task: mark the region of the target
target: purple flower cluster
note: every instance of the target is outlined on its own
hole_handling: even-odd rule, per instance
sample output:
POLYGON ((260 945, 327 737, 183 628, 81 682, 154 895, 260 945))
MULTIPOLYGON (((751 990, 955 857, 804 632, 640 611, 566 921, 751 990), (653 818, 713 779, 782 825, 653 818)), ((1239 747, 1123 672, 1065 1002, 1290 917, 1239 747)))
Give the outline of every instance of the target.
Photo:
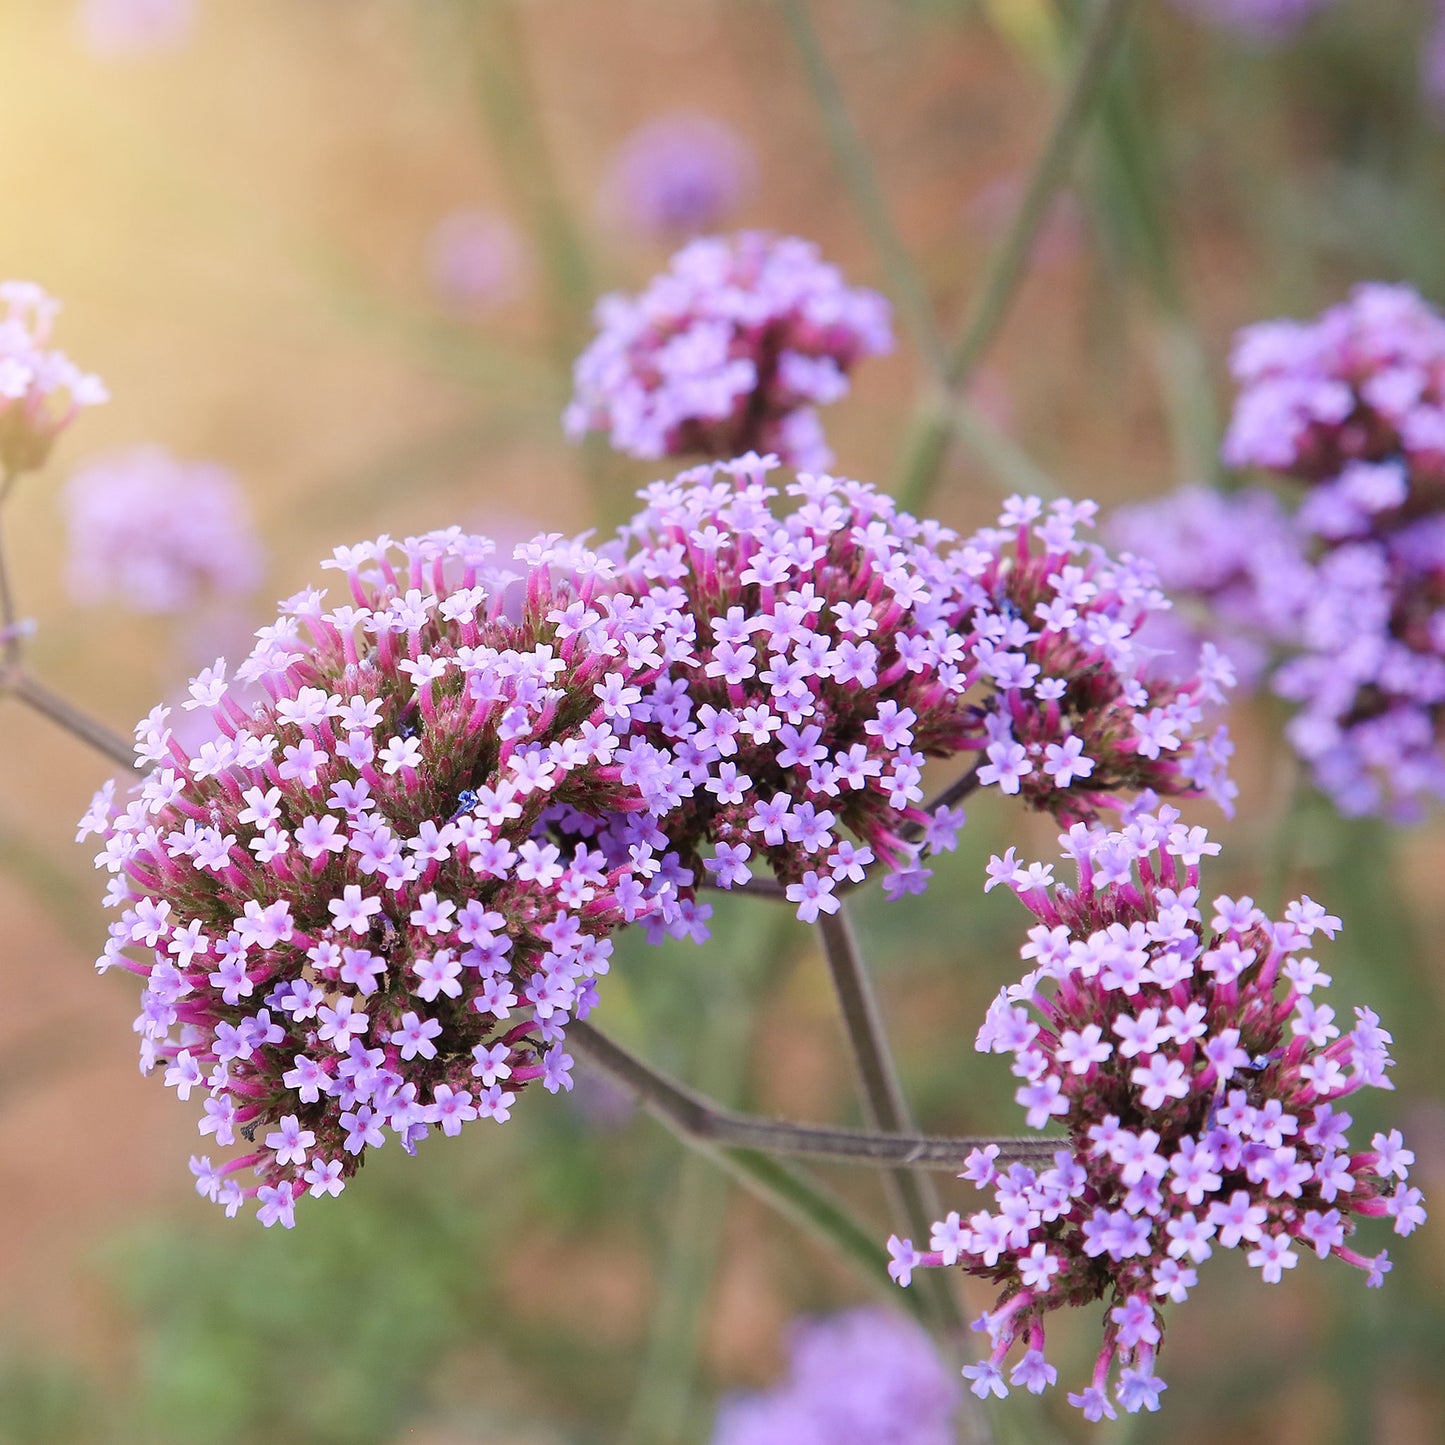
POLYGON ((923 1329, 887 1309, 861 1308, 829 1317, 796 1322, 791 1331, 789 1376, 767 1393, 736 1396, 724 1402, 716 1423, 711 1445, 951 1445, 956 1438, 952 1423, 962 1392, 923 1329))
POLYGON ((1154 654, 1146 665, 1151 673, 1172 677, 1194 666, 1206 641, 1230 658, 1240 690, 1257 688, 1273 661, 1273 643, 1288 637, 1299 609, 1310 597, 1310 570, 1292 517, 1272 493, 1256 487, 1227 494, 1194 484, 1169 495, 1123 507, 1109 517, 1105 530, 1110 543, 1130 556, 1148 560, 1174 607, 1154 615, 1137 636, 1142 648, 1154 654))
POLYGON ((953 533, 898 511, 891 498, 862 483, 804 474, 786 488, 797 509, 782 514, 768 479, 776 460, 752 456, 696 469, 642 492, 644 507, 627 530, 618 584, 651 608, 669 608, 696 626, 692 647, 651 690, 648 736, 687 763, 689 796, 664 825, 671 845, 688 860, 713 847, 704 868, 723 889, 746 882, 757 860, 786 882, 804 920, 838 909, 835 888, 880 860, 902 877, 918 873, 916 832, 935 847, 949 847, 963 815, 955 809, 933 818, 920 808, 924 757, 957 752, 967 735, 968 659, 952 629, 971 592, 958 563, 945 552, 953 533))
POLYGON ((607 180, 606 203, 632 227, 645 235, 673 241, 713 231, 729 222, 752 183, 755 166, 750 150, 734 130, 713 118, 697 112, 682 111, 658 117, 634 131, 620 147, 607 180))
POLYGON ((744 231, 734 236, 702 238, 685 246, 639 296, 607 295, 596 309, 599 334, 576 362, 574 397, 565 414, 567 434, 575 440, 591 429, 609 432, 614 447, 640 459, 695 454, 726 458, 753 450, 774 452, 790 465, 802 468, 825 466, 831 459, 814 408, 840 399, 848 391, 850 371, 861 358, 890 351, 892 342, 888 303, 873 291, 847 287, 837 269, 822 261, 811 242, 744 231))
POLYGON ((1226 673, 1212 658, 1190 684, 1141 685, 1132 634, 1163 600, 1139 575, 1075 536, 1094 505, 1012 498, 1000 524, 963 544, 941 525, 900 512, 891 498, 862 483, 802 473, 785 491, 797 504, 784 514, 767 479, 776 459, 751 456, 696 469, 644 491, 645 506, 626 532, 616 585, 689 631, 689 646, 643 698, 647 738, 685 770, 680 795, 662 830, 691 871, 703 870, 723 889, 746 883, 759 861, 784 882, 804 921, 838 909, 838 893, 878 863, 891 870, 885 887, 895 896, 924 887, 923 851, 952 848, 963 810, 922 808, 925 759, 976 753, 979 781, 1071 820, 1119 808, 1121 791, 1209 792, 1227 804, 1226 739, 1193 737, 1205 702, 1219 700, 1226 673))
POLYGON ((198 1189, 233 1212, 254 1197, 263 1223, 290 1225, 299 1196, 333 1194, 390 1132, 410 1151, 435 1128, 451 1135, 476 1118, 505 1120, 520 1086, 539 1078, 550 1091, 570 1086, 565 1024, 588 1010, 619 924, 672 912, 680 883, 647 811, 662 812, 658 797, 628 782, 627 702, 654 680, 675 645, 671 622, 607 590, 609 564, 581 546, 548 537, 518 549, 523 576, 488 567, 489 541, 453 530, 394 543, 388 539, 336 551, 343 595, 330 606, 316 589, 292 597, 234 678, 265 693, 249 710, 237 703, 222 662, 194 679, 187 707, 209 712, 217 732, 191 754, 181 747, 160 708, 138 726, 137 757, 152 770, 128 802, 104 789, 80 827, 104 839, 97 863, 112 874, 106 902, 120 913, 97 967, 123 966, 146 981, 137 1025, 143 1071, 160 1066, 180 1096, 203 1095, 201 1131, 225 1148, 241 1137, 249 1148, 224 1163, 193 1159, 198 1189))
POLYGON ((203 1132, 265 1145, 217 1167, 197 1161, 202 1190, 234 1209, 254 1195, 266 1222, 287 1221, 301 1191, 333 1192, 388 1129, 406 1144, 478 1117, 504 1117, 519 1083, 565 1084, 564 1023, 587 1008, 617 926, 641 921, 650 937, 707 937, 699 881, 735 888, 761 863, 781 880, 804 921, 839 908, 838 893, 881 864, 894 897, 925 886, 924 852, 952 848, 963 810, 922 807, 925 758, 977 753, 979 779, 1071 821, 1118 808, 1120 790, 1222 791, 1222 745, 1191 736, 1219 675, 1147 690, 1136 681, 1132 632, 1159 600, 1137 576, 1074 536, 1093 505, 1011 499, 1001 525, 965 542, 860 482, 800 474, 784 511, 768 479, 778 462, 752 455, 653 485, 636 520, 602 553, 552 535, 517 547, 520 575, 488 564, 492 543, 457 530, 337 550, 346 593, 334 606, 313 589, 294 596, 231 679, 222 661, 193 680, 185 708, 207 723, 186 743, 160 707, 137 728, 139 759, 152 770, 129 800, 104 790, 80 829, 105 839, 97 861, 113 875, 106 902, 121 911, 102 959, 143 976, 142 1065, 206 1096, 203 1132), (232 1176, 247 1167, 262 1181, 247 1190, 232 1176))
POLYGON ((54 320, 61 305, 33 283, 12 280, 0 282, 0 472, 13 474, 33 470, 43 465, 58 434, 71 422, 82 408, 107 402, 109 393, 98 377, 83 372, 62 353, 49 347, 54 320))
POLYGON ((1225 774, 1232 748, 1224 727, 1196 737, 1207 705, 1222 703, 1235 678, 1229 662, 1205 645, 1192 672, 1181 680, 1144 680, 1152 652, 1140 636, 1171 604, 1158 589, 1153 569, 1131 558, 1114 558, 1100 546, 1077 536, 1079 527, 1093 522, 1096 504, 1010 497, 996 528, 981 530, 959 553, 973 592, 954 627, 980 681, 991 693, 988 705, 979 707, 972 745, 982 753, 979 780, 1068 821, 1091 821, 1120 807, 1120 795, 1148 790, 1159 794, 1204 793, 1229 811, 1237 790, 1225 774))
POLYGON ((1257 467, 1323 486, 1331 503, 1319 502, 1324 535, 1366 530, 1378 511, 1393 511, 1405 499, 1355 492, 1341 481, 1352 463, 1394 463, 1404 468, 1416 487, 1445 486, 1445 319, 1408 287, 1364 283, 1347 300, 1310 322, 1274 321, 1247 327, 1238 336, 1230 365, 1240 390, 1222 452, 1227 465, 1257 467))
POLYGON ((69 534, 67 577, 70 594, 81 603, 117 602, 145 613, 188 613, 206 598, 246 595, 258 584, 263 558, 242 490, 228 470, 210 463, 184 463, 159 448, 146 448, 85 466, 71 477, 63 491, 69 534))
POLYGON ((1445 718, 1445 319, 1407 288, 1367 284, 1312 323, 1276 322, 1244 330, 1235 348, 1234 367, 1241 389, 1223 452, 1230 465, 1261 467, 1304 485, 1293 516, 1257 489, 1206 502, 1196 491, 1137 510, 1114 530, 1157 563, 1166 588, 1217 606, 1217 622, 1242 640, 1224 645, 1247 662, 1273 647, 1287 656, 1271 676, 1274 690, 1299 706, 1287 734, 1321 786, 1347 815, 1384 811, 1402 819, 1416 815, 1425 799, 1445 797, 1445 759, 1439 741, 1445 718))
POLYGON ((1285 38, 1300 28, 1316 13, 1333 4, 1336 0, 1174 0, 1179 8, 1209 23, 1234 32, 1247 39, 1257 42, 1277 41, 1285 38))
POLYGON ((1205 928, 1199 863, 1219 847, 1162 806, 1133 813, 1115 833, 1076 825, 1060 841, 1079 873, 1075 888, 1054 882, 1052 866, 994 857, 989 886, 1007 884, 1038 919, 1021 954, 1031 970, 996 1000, 978 1037, 978 1049, 1008 1054, 1031 1129, 1058 1122, 1067 1132, 1051 1168, 997 1167, 997 1145, 970 1155, 964 1176, 989 1193, 992 1207, 937 1222, 926 1254, 894 1238, 892 1274, 905 1285, 916 1266, 959 1266, 1000 1286, 999 1304, 978 1323, 993 1345, 988 1360, 965 1370, 980 1398, 1018 1385, 1038 1394, 1057 1378, 1045 1354, 1044 1320, 1050 1309, 1108 1299, 1103 1342, 1089 1386, 1068 1398, 1092 1420, 1115 1415, 1113 1399, 1127 1411, 1156 1408, 1164 1382, 1154 1374, 1167 1302, 1183 1302, 1197 1283, 1197 1267, 1216 1249, 1240 1249, 1266 1283, 1276 1283, 1300 1261, 1295 1247, 1359 1266, 1377 1286, 1390 1266, 1386 1253, 1366 1258, 1350 1243, 1360 1217, 1388 1217, 1403 1236, 1425 1221, 1421 1193, 1406 1182, 1413 1159, 1398 1131, 1374 1134, 1368 1149, 1351 1146, 1343 1100, 1364 1087, 1389 1088, 1389 1036, 1369 1009, 1358 1008, 1349 1027, 1320 996, 1331 980, 1309 953, 1316 935, 1332 938, 1340 922, 1306 896, 1273 923, 1247 898, 1215 897, 1205 928), (1016 1345, 1024 1349, 1005 1382, 1004 1361, 1016 1345))

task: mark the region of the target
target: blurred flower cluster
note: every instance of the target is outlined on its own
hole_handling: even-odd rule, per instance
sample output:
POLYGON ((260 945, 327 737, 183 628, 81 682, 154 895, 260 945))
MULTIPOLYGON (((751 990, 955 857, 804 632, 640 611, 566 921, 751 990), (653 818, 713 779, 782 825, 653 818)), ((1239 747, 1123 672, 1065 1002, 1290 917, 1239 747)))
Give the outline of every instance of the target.
MULTIPOLYGON (((1113 537, 1149 557, 1170 593, 1203 605, 1205 630, 1255 677, 1268 669, 1273 690, 1298 706, 1286 733, 1320 785, 1348 815, 1385 811, 1398 819, 1418 816, 1424 801, 1445 797, 1441 734, 1445 721, 1445 319, 1405 286, 1364 285, 1311 323, 1273 322, 1248 328, 1237 339, 1232 366, 1240 391, 1222 453, 1230 466, 1266 470, 1293 483, 1292 509, 1258 487, 1219 497, 1193 490, 1130 509, 1115 520, 1113 537)), ((1188 636, 1171 639, 1187 656, 1188 636)))
POLYGON ((876 1306, 794 1323, 789 1334, 789 1370, 785 1379, 768 1392, 736 1395, 722 1402, 711 1445, 950 1445, 957 1439, 953 1422, 963 1391, 924 1331, 917 1325, 876 1306))
POLYGON ((214 464, 181 462, 160 448, 145 448, 85 465, 69 479, 61 493, 69 528, 67 584, 73 598, 84 605, 117 604, 145 613, 190 613, 205 601, 245 596, 259 584, 263 554, 244 496, 232 474, 214 464))

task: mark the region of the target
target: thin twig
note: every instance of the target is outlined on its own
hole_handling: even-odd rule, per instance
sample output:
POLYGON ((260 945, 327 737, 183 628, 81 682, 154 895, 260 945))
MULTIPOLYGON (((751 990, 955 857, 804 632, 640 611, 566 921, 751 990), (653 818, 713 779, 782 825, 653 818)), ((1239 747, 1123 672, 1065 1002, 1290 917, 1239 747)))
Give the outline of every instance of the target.
POLYGON ((928 498, 954 425, 955 412, 949 397, 959 394, 991 344, 1007 314, 1054 195, 1066 179, 1121 42, 1135 0, 1098 0, 1082 39, 1078 62, 1008 231, 992 257, 958 343, 946 359, 943 375, 946 396, 939 399, 914 440, 898 491, 901 504, 914 511, 928 498))
POLYGON ((972 1149, 998 1146, 1001 1159, 1032 1164, 1052 1162, 1054 1151, 1067 1147, 1067 1141, 1038 1138, 956 1138, 884 1133, 762 1119, 724 1108, 663 1074, 588 1023, 576 1021, 568 1026, 568 1045, 637 1100, 639 1104, 678 1136, 692 1142, 841 1164, 921 1168, 954 1173, 972 1149))
POLYGON ((120 766, 139 774, 147 771, 137 761, 130 743, 70 703, 23 670, 0 676, 0 694, 7 691, 34 710, 120 766))
POLYGON ((0 640, 0 657, 8 668, 19 664, 22 648, 21 636, 18 628, 18 618, 11 586, 5 550, 3 526, 4 508, 19 474, 7 467, 0 481, 0 640))

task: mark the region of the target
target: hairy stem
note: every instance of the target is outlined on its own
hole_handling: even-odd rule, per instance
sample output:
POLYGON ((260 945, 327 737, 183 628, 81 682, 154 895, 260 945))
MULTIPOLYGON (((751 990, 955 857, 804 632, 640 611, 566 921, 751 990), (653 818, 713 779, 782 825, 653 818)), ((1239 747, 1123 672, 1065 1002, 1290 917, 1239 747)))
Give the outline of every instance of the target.
MULTIPOLYGON (((1084 33, 1073 73, 1007 233, 993 255, 958 342, 946 360, 942 378, 948 394, 961 392, 1000 329, 1028 264, 1038 232, 1054 196, 1067 177, 1122 40, 1134 0, 1098 0, 1084 33)), ((897 493, 903 505, 914 511, 925 502, 935 483, 955 422, 952 409, 937 405, 915 433, 897 493)))
POLYGON ((567 1030, 568 1045, 637 1100, 639 1104, 684 1142, 843 1164, 933 1169, 954 1173, 972 1149, 997 1145, 1002 1161, 1047 1164, 1066 1141, 1041 1138, 956 1138, 875 1132, 762 1119, 723 1107, 658 1071, 589 1023, 574 1021, 567 1030))

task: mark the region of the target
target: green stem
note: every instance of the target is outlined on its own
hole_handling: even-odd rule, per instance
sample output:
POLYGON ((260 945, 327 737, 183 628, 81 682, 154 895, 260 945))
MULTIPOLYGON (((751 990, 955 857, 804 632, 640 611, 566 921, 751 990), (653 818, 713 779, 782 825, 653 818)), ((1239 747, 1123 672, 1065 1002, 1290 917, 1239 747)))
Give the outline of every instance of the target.
POLYGON ((561 194, 550 150, 542 133, 520 24, 512 0, 481 0, 475 6, 477 17, 478 98, 509 188, 527 219, 543 267, 553 358, 561 374, 569 375, 592 299, 589 269, 582 243, 561 194))
POLYGON ((1208 358, 1190 317, 1172 225, 1167 163, 1160 150, 1155 107, 1148 103, 1142 57, 1136 50, 1123 56, 1115 85, 1111 85, 1101 108, 1101 144, 1094 210, 1103 236, 1112 241, 1115 252, 1142 280, 1152 302, 1152 359, 1159 378, 1178 470, 1183 477, 1219 480, 1218 446, 1219 430, 1208 358))
MULTIPOLYGON (((991 259, 959 341, 948 356, 943 373, 944 384, 952 395, 961 392, 1001 327, 1026 269, 1041 225, 1056 193, 1068 176, 1093 111, 1103 91, 1136 0, 1098 0, 1084 34, 1073 74, 1007 233, 991 259)), ((936 481, 954 425, 954 413, 939 410, 924 419, 911 441, 898 492, 902 505, 915 511, 926 501, 936 481)))
POLYGON ((932 305, 892 221, 867 150, 849 112, 847 104, 810 19, 805 0, 778 0, 789 33, 798 53, 808 86, 818 107, 835 160, 883 267, 918 348, 933 373, 942 374, 945 356, 932 305))
MULTIPOLYGON (((819 927, 841 1017, 859 1081, 865 1117, 881 1133, 902 1136, 916 1132, 896 1064, 892 1057, 876 996, 862 959, 847 910, 841 903, 836 913, 820 915, 819 927)), ((940 1202, 930 1179, 907 1166, 896 1166, 886 1174, 897 1229, 927 1249, 934 1222, 943 1216, 940 1202)), ((939 1326, 950 1335, 961 1335, 965 1323, 946 1273, 926 1270, 924 1279, 931 1312, 939 1326)))
MULTIPOLYGON (((832 1194, 804 1173, 755 1148, 745 1147, 712 1135, 689 1116, 696 1097, 649 1068, 587 1024, 574 1021, 568 1028, 568 1046, 623 1086, 688 1149, 712 1163, 836 1255, 854 1266, 872 1289, 886 1290, 888 1256, 875 1231, 859 1221, 832 1194), (682 1105, 657 1093, 656 1082, 663 1081, 664 1094, 674 1094, 683 1101, 682 1105)), ((923 1307, 921 1298, 906 1290, 902 1304, 918 1313, 923 1307)))
MULTIPOLYGON (((729 1191, 718 1187, 713 1161, 687 1151, 681 1161, 646 1350, 639 1371, 623 1438, 638 1445, 670 1445, 685 1433, 694 1398, 706 1307, 722 1249, 729 1191)), ((703 1012, 693 1050, 693 1075, 707 1094, 729 1100, 738 1099, 744 1086, 754 1017, 751 1002, 759 972, 765 976, 784 954, 783 933, 776 918, 765 918, 758 910, 741 910, 716 918, 716 943, 736 958, 740 966, 728 972, 703 1012)))
POLYGON ((701 1150, 738 1183, 837 1258, 851 1265, 864 1283, 926 1324, 929 1312, 922 1292, 894 1289, 887 1278, 888 1253, 877 1241, 876 1233, 863 1224, 828 1191, 806 1174, 766 1155, 746 1150, 710 1150, 704 1145, 701 1150))

